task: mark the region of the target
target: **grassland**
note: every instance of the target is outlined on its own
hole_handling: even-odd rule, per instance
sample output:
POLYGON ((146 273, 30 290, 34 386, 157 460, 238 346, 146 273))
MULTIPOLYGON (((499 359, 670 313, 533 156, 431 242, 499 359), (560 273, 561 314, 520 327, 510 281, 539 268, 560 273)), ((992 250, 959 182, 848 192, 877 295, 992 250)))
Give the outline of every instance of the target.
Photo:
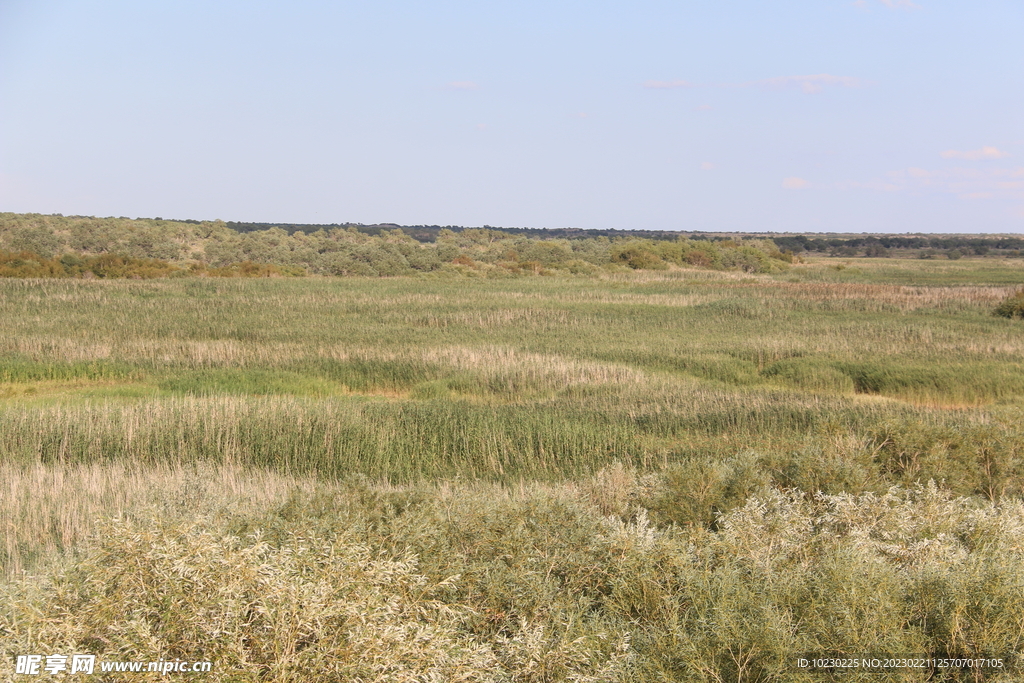
MULTIPOLYGON (((1024 640, 1024 321, 993 316, 991 311, 1024 281, 1024 261, 968 258, 952 261, 861 259, 811 261, 774 275, 682 269, 495 280, 469 277, 91 280, 0 280, 0 456, 6 607, 0 609, 0 638, 7 653, 88 651, 114 659, 212 659, 215 680, 742 681, 821 680, 793 665, 802 653, 893 654, 1018 657, 1024 640)), ((1015 680, 1015 671, 868 674, 875 680, 1015 680)))

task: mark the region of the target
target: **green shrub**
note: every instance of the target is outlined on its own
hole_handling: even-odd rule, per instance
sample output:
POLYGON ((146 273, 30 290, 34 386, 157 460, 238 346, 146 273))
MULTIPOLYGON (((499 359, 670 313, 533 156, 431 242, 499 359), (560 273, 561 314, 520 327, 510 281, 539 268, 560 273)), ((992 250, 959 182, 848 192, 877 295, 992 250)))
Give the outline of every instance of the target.
POLYGON ((147 279, 170 276, 185 273, 182 269, 162 260, 151 258, 138 258, 115 254, 105 254, 98 256, 81 256, 73 254, 65 254, 58 260, 45 259, 34 253, 28 252, 13 253, 0 251, 0 277, 39 278, 70 277, 128 278, 147 279))
MULTIPOLYGON (((1018 662, 1024 601, 1024 562, 1020 542, 1024 510, 1019 502, 988 504, 951 495, 932 484, 859 495, 817 495, 764 488, 717 517, 716 529, 652 526, 643 507, 632 507, 624 517, 604 517, 572 484, 549 486, 522 483, 510 489, 462 481, 400 487, 355 478, 329 487, 295 481, 290 496, 252 474, 220 483, 206 475, 173 491, 136 482, 155 502, 99 524, 94 540, 64 562, 0 586, 0 666, 12 667, 13 653, 88 651, 105 660, 213 660, 215 681, 453 680, 528 683, 656 681, 743 681, 762 683, 832 680, 798 671, 796 657, 873 655, 1004 658, 1009 674, 967 669, 885 672, 850 680, 1013 681, 1018 662)), ((734 474, 749 466, 737 460, 734 474)))
POLYGON ((666 269, 668 266, 658 255, 649 250, 639 246, 625 245, 613 247, 611 257, 613 262, 627 265, 633 269, 666 269))
POLYGON ((181 269, 165 261, 152 258, 138 258, 114 254, 105 254, 100 256, 81 259, 81 264, 69 270, 69 274, 74 275, 91 273, 100 278, 137 278, 148 279, 168 276, 181 272, 181 269))
POLYGON ((646 502, 650 509, 654 520, 662 524, 670 523, 685 526, 701 526, 712 527, 720 515, 744 504, 750 496, 767 489, 771 482, 770 476, 765 470, 756 454, 748 452, 723 460, 713 460, 698 456, 692 457, 671 466, 664 471, 661 482, 654 497, 646 502))
POLYGON ((421 243, 401 230, 362 231, 356 228, 288 232, 278 227, 237 232, 221 222, 108 219, 76 217, 0 214, 0 247, 32 253, 37 266, 0 267, 0 277, 60 277, 45 270, 52 255, 63 253, 64 274, 88 277, 161 277, 173 274, 193 274, 221 276, 326 275, 389 277, 436 272, 463 277, 506 277, 510 275, 599 274, 585 264, 614 272, 617 266, 638 270, 664 270, 672 266, 740 270, 753 273, 776 273, 794 260, 792 254, 782 253, 771 240, 708 240, 587 237, 561 239, 515 236, 492 229, 440 230, 435 242, 421 243))
POLYGON ((32 252, 26 251, 15 253, 0 250, 0 277, 26 278, 63 277, 66 273, 60 262, 46 259, 32 252))
POLYGON ((959 495, 980 495, 993 500, 1019 496, 1024 492, 1024 436, 1019 429, 984 424, 930 425, 919 422, 886 423, 870 430, 876 465, 882 474, 891 480, 906 484, 933 480, 941 483, 949 490, 959 495))
POLYGON ((1024 318, 1024 290, 1019 291, 1010 295, 999 304, 993 311, 995 315, 1007 318, 1024 318))

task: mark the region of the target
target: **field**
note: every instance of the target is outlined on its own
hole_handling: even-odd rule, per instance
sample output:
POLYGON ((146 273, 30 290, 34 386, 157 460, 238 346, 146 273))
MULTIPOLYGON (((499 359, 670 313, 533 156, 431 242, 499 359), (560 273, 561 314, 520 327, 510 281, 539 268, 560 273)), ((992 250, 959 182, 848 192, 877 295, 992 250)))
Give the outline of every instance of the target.
POLYGON ((996 317, 992 310, 1024 282, 1024 261, 1006 259, 912 260, 811 259, 774 275, 678 268, 554 277, 226 278, 0 280, 0 516, 3 522, 0 640, 8 668, 18 653, 89 652, 110 660, 211 660, 215 670, 204 681, 812 681, 828 675, 797 668, 798 657, 870 655, 1001 658, 1005 668, 854 672, 844 680, 1017 680, 1024 624, 1024 320, 996 317))

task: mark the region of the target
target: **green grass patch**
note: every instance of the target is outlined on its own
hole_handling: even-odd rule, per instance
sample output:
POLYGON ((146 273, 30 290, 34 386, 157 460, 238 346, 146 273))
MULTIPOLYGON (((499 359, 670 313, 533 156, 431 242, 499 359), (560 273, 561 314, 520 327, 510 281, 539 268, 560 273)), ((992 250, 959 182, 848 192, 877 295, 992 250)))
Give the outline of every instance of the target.
POLYGON ((141 369, 124 362, 101 360, 95 360, 71 362, 61 361, 41 361, 15 356, 0 357, 0 382, 11 383, 23 383, 51 381, 89 380, 93 381, 108 380, 130 380, 140 378, 143 374, 141 369))
MULTIPOLYGON (((59 643, 79 642, 113 659, 185 656, 199 642, 226 680, 471 679, 529 681, 800 680, 790 663, 803 652, 1018 656, 1024 483, 1024 347, 1019 320, 992 316, 1019 267, 1000 262, 867 260, 839 269, 799 263, 780 276, 732 272, 630 269, 651 255, 625 252, 621 271, 584 277, 428 278, 193 278, 145 280, 0 280, 0 472, 7 483, 0 501, 0 564, 25 582, 0 584, 4 654, 61 651, 59 643)), ((921 679, 974 681, 974 672, 926 672, 921 679)), ((458 267, 481 274, 476 261, 458 267)))
POLYGON ((204 370, 183 370, 157 381, 158 388, 167 393, 199 396, 236 395, 263 396, 268 395, 323 396, 339 393, 343 389, 327 379, 281 370, 220 368, 204 370))
POLYGON ((943 365, 876 363, 836 363, 850 377, 858 391, 928 402, 952 404, 981 404, 999 402, 1017 402, 1024 398, 1024 366, 1018 363, 986 363, 943 365))

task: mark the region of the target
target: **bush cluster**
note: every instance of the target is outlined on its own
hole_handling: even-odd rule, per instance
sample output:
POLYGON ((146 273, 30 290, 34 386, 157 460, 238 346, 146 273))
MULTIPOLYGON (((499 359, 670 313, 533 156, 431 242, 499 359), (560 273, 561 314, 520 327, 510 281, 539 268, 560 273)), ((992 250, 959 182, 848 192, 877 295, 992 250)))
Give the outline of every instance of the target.
POLYGON ((786 263, 792 263, 795 257, 790 253, 782 253, 770 240, 747 240, 740 242, 728 240, 714 242, 701 240, 680 239, 676 241, 632 240, 615 243, 609 252, 613 263, 623 263, 634 269, 665 269, 668 265, 705 267, 716 269, 732 269, 758 273, 775 272, 783 269, 786 263))
POLYGON ((994 314, 998 316, 1009 318, 1024 318, 1024 290, 1021 290, 1009 296, 994 309, 994 314))
POLYGON ((784 269, 793 255, 781 253, 770 240, 712 241, 680 238, 672 242, 632 238, 540 239, 488 229, 440 230, 434 242, 421 243, 400 229, 383 230, 371 235, 354 227, 291 233, 277 227, 240 233, 219 222, 187 222, 0 214, 0 249, 9 250, 5 258, 13 264, 0 269, 0 276, 19 277, 75 276, 90 272, 99 277, 153 277, 162 270, 171 275, 184 268, 188 273, 218 276, 320 275, 395 276, 430 273, 491 277, 561 273, 579 275, 594 274, 600 270, 663 269, 673 266, 765 273, 784 269), (121 271, 108 267, 100 274, 97 258, 121 260, 121 271), (106 274, 124 271, 129 275, 106 274))
POLYGON ((219 267, 210 267, 203 263, 193 263, 187 268, 154 258, 138 258, 117 254, 105 254, 97 256, 81 256, 67 253, 58 259, 48 259, 28 251, 13 253, 0 250, 0 277, 23 278, 60 278, 64 277, 113 279, 122 278, 145 279, 194 275, 217 277, 260 277, 303 276, 307 273, 303 268, 296 266, 254 263, 250 261, 229 264, 219 267))
POLYGON ((862 433, 838 431, 807 438, 800 448, 788 451, 768 449, 744 451, 725 458, 711 459, 694 454, 664 468, 655 493, 641 493, 634 501, 650 510, 653 520, 680 525, 715 528, 719 516, 745 504, 748 499, 771 488, 842 494, 882 493, 894 486, 913 487, 933 480, 953 495, 998 501, 1020 499, 1024 492, 1024 434, 1016 427, 966 423, 928 424, 919 420, 887 421, 869 428, 862 433))
POLYGON ((165 261, 151 258, 138 258, 117 254, 106 254, 95 256, 81 256, 74 254, 65 254, 58 259, 49 259, 33 252, 25 251, 14 253, 0 250, 0 277, 33 278, 46 278, 63 277, 134 278, 147 279, 185 274, 182 269, 165 261))
POLYGON ((644 508, 630 507, 605 517, 595 504, 608 501, 599 484, 587 494, 569 486, 520 488, 517 493, 475 484, 394 488, 355 481, 294 495, 265 512, 238 510, 233 500, 204 501, 201 481, 155 510, 104 523, 89 552, 37 578, 7 587, 0 609, 1 650, 16 652, 89 650, 106 659, 211 659, 217 664, 210 680, 447 680, 546 683, 561 681, 821 681, 795 665, 801 655, 874 654, 1003 659, 1007 670, 901 670, 872 675, 871 680, 1011 681, 1018 657, 1024 581, 1024 511, 1020 504, 985 505, 924 486, 865 495, 812 495, 770 488, 719 518, 715 531, 652 526, 644 508))

